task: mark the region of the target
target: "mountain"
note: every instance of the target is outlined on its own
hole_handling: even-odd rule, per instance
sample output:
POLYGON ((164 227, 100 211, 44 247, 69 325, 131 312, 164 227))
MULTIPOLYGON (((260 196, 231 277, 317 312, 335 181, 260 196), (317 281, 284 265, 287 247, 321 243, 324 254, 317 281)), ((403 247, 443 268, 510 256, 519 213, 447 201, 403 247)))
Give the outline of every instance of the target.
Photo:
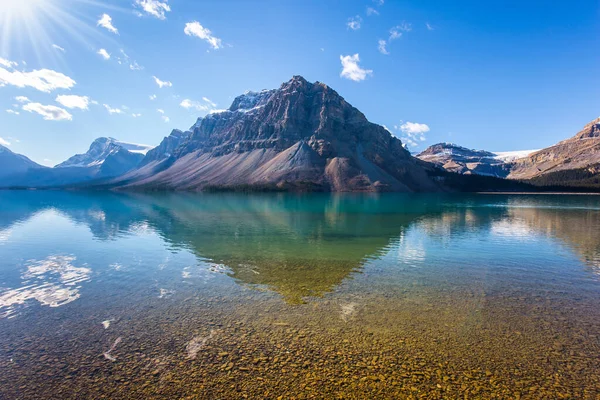
POLYGON ((182 131, 178 129, 173 129, 170 135, 164 138, 158 146, 148 151, 146 155, 143 159, 141 165, 146 165, 151 163, 168 159, 183 142, 188 138, 192 131, 182 131))
POLYGON ((557 144, 533 153, 524 158, 517 160, 508 177, 514 179, 530 179, 539 178, 546 175, 553 174, 557 177, 561 176, 565 177, 569 175, 566 171, 575 171, 588 172, 592 175, 597 175, 600 171, 600 117, 584 126, 582 130, 569 139, 562 141, 557 144))
MULTIPOLYGON (((118 161, 113 159, 118 158, 125 163, 135 163, 129 169, 135 167, 144 156, 152 147, 150 146, 121 142, 113 138, 107 137, 102 137, 93 141, 86 153, 74 155, 65 161, 55 166, 56 168, 77 167, 81 167, 85 168, 98 166, 108 162, 114 165, 118 161)), ((129 166, 124 164, 123 169, 129 166)))
POLYGON ((102 137, 95 140, 86 153, 73 156, 52 168, 43 167, 26 169, 5 175, 0 180, 0 187, 37 187, 41 188, 67 186, 116 177, 122 175, 138 166, 145 155, 152 147, 122 142, 115 139, 102 137))
POLYGON ((487 151, 470 149, 450 143, 439 143, 429 147, 425 150, 417 155, 418 158, 424 161, 430 162, 443 168, 448 171, 463 174, 475 174, 505 178, 510 172, 510 164, 506 162, 495 153, 487 151))
POLYGON ((158 165, 154 153, 149 152, 139 169, 131 172, 114 185, 123 188, 169 190, 235 189, 241 187, 257 187, 279 189, 339 191, 437 191, 440 187, 427 175, 425 163, 415 159, 404 149, 400 140, 394 137, 383 127, 369 122, 363 114, 344 100, 335 90, 320 82, 310 83, 300 76, 294 76, 291 80, 282 84, 278 89, 244 93, 236 98, 228 109, 211 113, 196 122, 188 135, 174 148, 163 141, 165 150, 155 152, 170 156, 158 165), (147 172, 153 163, 152 173, 147 172))
POLYGON ((36 163, 25 156, 13 152, 6 147, 0 145, 0 178, 6 177, 12 175, 24 173, 32 169, 37 170, 47 168, 36 163))

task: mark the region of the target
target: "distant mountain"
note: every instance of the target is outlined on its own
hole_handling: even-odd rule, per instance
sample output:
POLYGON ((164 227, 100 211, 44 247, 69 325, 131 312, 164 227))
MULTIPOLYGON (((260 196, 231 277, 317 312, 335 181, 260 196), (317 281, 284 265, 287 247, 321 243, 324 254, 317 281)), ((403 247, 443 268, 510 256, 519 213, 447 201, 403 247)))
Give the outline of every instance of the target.
POLYGON ((122 175, 138 166, 140 162, 151 148, 150 146, 140 145, 122 142, 115 139, 102 137, 95 140, 86 153, 73 156, 52 168, 43 167, 23 169, 3 176, 0 180, 0 187, 59 187, 106 179, 122 175))
POLYGON ((152 147, 145 145, 134 144, 122 142, 110 137, 102 137, 93 141, 86 153, 74 155, 65 161, 57 165, 56 168, 77 167, 93 167, 104 164, 108 159, 109 163, 116 154, 121 153, 121 158, 126 162, 128 161, 122 158, 124 153, 130 153, 136 157, 128 157, 132 160, 137 159, 134 166, 137 164, 152 147))
POLYGON ((369 122, 361 112, 349 104, 334 90, 321 82, 311 83, 298 75, 276 89, 245 93, 235 98, 229 109, 212 113, 194 123, 189 134, 176 131, 153 152, 149 152, 140 168, 129 173, 115 185, 125 188, 171 190, 233 189, 240 187, 254 187, 335 191, 436 191, 440 188, 427 174, 425 164, 414 158, 404 149, 400 140, 394 137, 383 127, 369 122), (158 163, 159 159, 168 153, 169 157, 158 163))
POLYGON ((505 178, 510 174, 512 166, 514 160, 529 154, 534 151, 497 152, 499 153, 482 150, 476 150, 470 149, 450 143, 440 143, 431 146, 416 156, 420 159, 432 163, 443 168, 448 171, 463 174, 473 174, 505 178))
POLYGON ((36 163, 23 155, 12 152, 11 150, 4 146, 0 145, 0 178, 12 175, 24 173, 32 169, 38 170, 46 168, 46 167, 36 163))
POLYGON ((590 170, 591 175, 597 175, 600 168, 600 117, 583 126, 585 127, 574 136, 557 144, 533 153, 524 158, 517 160, 508 177, 514 179, 528 179, 537 178, 549 174, 555 174, 555 176, 568 176, 564 171, 573 170, 590 170))

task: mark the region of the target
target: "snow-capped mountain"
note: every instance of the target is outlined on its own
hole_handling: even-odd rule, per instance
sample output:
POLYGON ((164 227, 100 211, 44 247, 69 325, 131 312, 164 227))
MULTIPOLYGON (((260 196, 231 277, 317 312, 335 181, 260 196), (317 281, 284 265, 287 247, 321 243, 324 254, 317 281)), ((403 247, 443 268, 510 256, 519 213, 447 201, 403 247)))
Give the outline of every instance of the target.
POLYGON ((87 152, 83 154, 78 154, 71 157, 65 161, 55 166, 56 168, 75 167, 92 167, 101 165, 110 157, 124 150, 130 153, 140 155, 140 157, 130 157, 133 158, 139 158, 138 163, 148 151, 154 147, 151 146, 122 142, 110 137, 102 137, 95 140, 94 141, 87 152))
POLYGON ((4 177, 25 172, 31 169, 44 169, 45 167, 36 163, 23 155, 12 152, 11 150, 4 146, 0 145, 0 177, 4 177))
MULTIPOLYGON (((122 142, 115 139, 102 137, 95 140, 86 153, 76 155, 52 168, 48 168, 40 166, 36 168, 24 168, 3 176, 0 182, 0 187, 57 187, 81 184, 85 182, 100 181, 122 175, 137 167, 146 154, 152 147, 150 146, 122 142)), ((36 165, 37 165, 23 156, 19 156, 36 165)))
POLYGON ((510 174, 513 162, 521 157, 525 157, 537 150, 533 150, 502 152, 493 152, 482 150, 469 149, 452 143, 439 143, 429 147, 425 150, 416 156, 420 159, 437 165, 442 167, 448 171, 463 174, 475 174, 505 178, 510 174))

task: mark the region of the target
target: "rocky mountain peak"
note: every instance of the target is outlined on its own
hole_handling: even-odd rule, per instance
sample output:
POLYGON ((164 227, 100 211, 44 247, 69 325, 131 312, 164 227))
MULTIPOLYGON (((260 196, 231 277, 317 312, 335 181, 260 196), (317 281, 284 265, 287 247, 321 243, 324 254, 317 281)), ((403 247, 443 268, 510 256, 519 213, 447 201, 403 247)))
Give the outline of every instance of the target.
POLYGON ((575 139, 598 138, 600 137, 600 117, 585 125, 583 129, 572 138, 575 139))
POLYGON ((184 140, 178 141, 167 138, 160 146, 148 155, 142 164, 149 163, 154 154, 170 155, 167 162, 153 163, 154 168, 160 168, 161 172, 156 174, 154 169, 151 176, 140 170, 136 176, 141 177, 137 183, 127 182, 133 186, 186 188, 196 190, 213 185, 251 185, 306 186, 335 191, 413 191, 438 189, 422 167, 402 145, 401 141, 393 136, 382 126, 369 122, 362 113, 331 88, 320 82, 312 83, 297 74, 276 89, 245 93, 235 98, 229 109, 213 112, 198 121, 184 140))

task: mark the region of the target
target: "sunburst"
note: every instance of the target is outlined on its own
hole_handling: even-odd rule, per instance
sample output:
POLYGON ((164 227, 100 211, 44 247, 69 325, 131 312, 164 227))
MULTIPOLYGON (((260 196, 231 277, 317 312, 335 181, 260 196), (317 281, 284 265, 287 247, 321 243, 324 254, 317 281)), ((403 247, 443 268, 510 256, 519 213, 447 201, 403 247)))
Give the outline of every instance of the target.
POLYGON ((106 35, 96 28, 96 21, 100 12, 111 10, 120 12, 129 10, 109 5, 101 1, 89 0, 0 0, 0 56, 22 59, 26 55, 31 55, 32 51, 39 62, 48 56, 56 57, 57 52, 52 50, 52 44, 73 40, 83 43, 89 47, 100 40, 107 40, 106 35))

